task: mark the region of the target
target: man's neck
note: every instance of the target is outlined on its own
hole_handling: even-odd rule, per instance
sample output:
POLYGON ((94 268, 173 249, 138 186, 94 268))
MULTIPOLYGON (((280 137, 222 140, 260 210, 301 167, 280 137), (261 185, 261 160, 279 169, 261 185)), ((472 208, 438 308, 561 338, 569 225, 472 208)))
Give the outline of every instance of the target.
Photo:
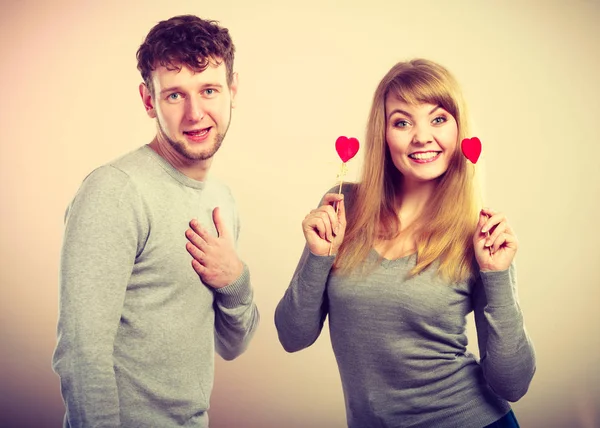
POLYGON ((186 159, 173 149, 168 143, 165 142, 161 143, 156 136, 149 145, 149 147, 176 169, 189 178, 199 181, 203 181, 205 180, 212 163, 212 157, 205 160, 194 160, 186 159))

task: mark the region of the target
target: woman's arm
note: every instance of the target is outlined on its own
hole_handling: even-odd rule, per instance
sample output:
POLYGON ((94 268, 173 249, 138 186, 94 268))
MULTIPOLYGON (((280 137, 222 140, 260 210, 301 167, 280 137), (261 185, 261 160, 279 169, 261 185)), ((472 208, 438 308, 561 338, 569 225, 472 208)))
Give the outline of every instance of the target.
POLYGON ((487 382, 498 395, 509 401, 517 401, 526 393, 535 371, 535 356, 533 347, 524 327, 523 316, 517 300, 516 285, 516 272, 513 261, 518 247, 518 241, 505 216, 485 208, 481 213, 473 241, 476 259, 480 268, 480 277, 476 284, 472 294, 480 353, 480 363, 487 382))
POLYGON ((302 224, 306 245, 287 291, 277 306, 275 314, 275 323, 280 341, 286 351, 293 352, 309 347, 318 338, 328 311, 326 288, 327 280, 335 259, 335 255, 344 237, 346 222, 343 195, 328 193, 323 198, 319 207, 308 214, 302 224), (337 212, 333 205, 337 202, 339 206, 337 212))
POLYGON ((296 352, 313 344, 319 336, 328 312, 328 305, 326 293, 326 283, 336 256, 319 256, 312 254, 306 245, 303 253, 287 290, 278 305, 275 312, 275 323, 280 341, 285 350, 289 352, 296 352))
POLYGON ((520 399, 527 391, 536 369, 535 356, 533 346, 524 326, 523 315, 517 299, 516 290, 516 274, 514 265, 504 271, 482 272, 473 292, 474 310, 480 354, 480 363, 486 380, 496 394, 507 400, 514 402, 520 399))

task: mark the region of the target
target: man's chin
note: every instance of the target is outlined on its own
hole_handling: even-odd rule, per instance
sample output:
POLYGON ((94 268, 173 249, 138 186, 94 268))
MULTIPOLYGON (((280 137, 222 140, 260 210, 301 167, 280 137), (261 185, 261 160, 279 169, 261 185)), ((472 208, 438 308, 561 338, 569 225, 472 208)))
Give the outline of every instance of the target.
POLYGON ((201 161, 211 159, 216 153, 220 147, 220 143, 213 142, 211 147, 195 150, 191 147, 185 144, 179 143, 173 145, 177 152, 184 157, 189 160, 196 161, 201 161))

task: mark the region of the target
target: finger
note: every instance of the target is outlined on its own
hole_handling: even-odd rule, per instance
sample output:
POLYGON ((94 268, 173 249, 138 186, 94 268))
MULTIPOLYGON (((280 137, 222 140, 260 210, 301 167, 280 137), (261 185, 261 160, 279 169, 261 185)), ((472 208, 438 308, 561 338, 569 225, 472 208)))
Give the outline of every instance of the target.
POLYGON ((222 218, 222 216, 221 211, 219 207, 215 207, 213 211, 213 220, 215 227, 217 231, 217 236, 220 237, 228 237, 228 232, 226 228, 226 226, 222 218))
POLYGON ((488 218, 484 225, 482 229, 482 233, 486 233, 492 229, 494 227, 503 221, 507 220, 506 219, 505 215, 501 213, 497 213, 499 214, 495 214, 488 218))
POLYGON ((494 244, 491 248, 493 253, 494 253, 503 248, 508 248, 512 249, 516 251, 518 244, 518 242, 515 236, 507 233, 502 233, 498 238, 494 243, 494 244))
POLYGON ((206 273, 207 269, 206 267, 205 267, 196 260, 194 259, 192 259, 192 266, 195 272, 201 277, 206 273))
POLYGON ((189 242, 195 246, 196 247, 202 250, 203 249, 208 245, 206 241, 197 233, 193 230, 191 229, 187 229, 185 233, 185 235, 189 242))
POLYGON ((490 247, 498 238, 500 235, 505 233, 506 231, 507 224, 504 220, 502 222, 495 226, 489 237, 487 237, 485 245, 486 247, 490 247))
MULTIPOLYGON (((336 213, 336 209, 331 205, 324 205, 319 208, 319 211, 327 214, 328 219, 323 218, 326 222, 326 226, 331 230, 331 234, 330 239, 338 232, 336 232, 338 225, 338 216, 336 213)), ((341 204, 341 201, 337 202, 341 204)))
POLYGON ((328 216, 322 213, 315 215, 316 225, 319 232, 319 236, 324 240, 331 241, 333 238, 330 220, 328 216))
POLYGON ((195 260, 201 264, 204 264, 205 254, 205 253, 196 246, 188 242, 186 245, 186 248, 188 252, 193 258, 195 260))
POLYGON ((190 225, 192 229, 200 239, 204 241, 203 245, 210 245, 211 241, 215 238, 208 231, 205 227, 201 225, 198 221, 194 219, 190 223, 190 225))
POLYGON ((491 217, 497 213, 496 211, 488 207, 485 207, 481 209, 481 213, 485 215, 487 217, 491 217))
POLYGON ((482 242, 487 238, 486 234, 482 232, 482 228, 485 223, 487 219, 486 215, 485 215, 482 210, 480 213, 478 222, 476 228, 476 232, 474 236, 474 243, 483 246, 482 242))
POLYGON ((321 206, 324 205, 333 205, 335 202, 340 201, 344 199, 344 195, 343 194, 333 193, 327 193, 323 198, 321 202, 321 206))
POLYGON ((476 229, 479 233, 483 233, 482 230, 482 228, 488 218, 485 213, 481 209, 479 216, 478 223, 476 229))
MULTIPOLYGON (((346 218, 345 203, 343 199, 338 202, 338 214, 337 219, 342 228, 346 228, 346 218)), ((336 233, 340 231, 336 230, 336 233)))
POLYGON ((200 223, 197 219, 193 218, 189 223, 190 228, 195 232, 198 233, 201 227, 202 227, 200 223))
POLYGON ((506 242, 506 234, 502 233, 493 241, 493 245, 490 246, 490 249, 493 255, 495 253, 500 249, 501 249, 506 242))

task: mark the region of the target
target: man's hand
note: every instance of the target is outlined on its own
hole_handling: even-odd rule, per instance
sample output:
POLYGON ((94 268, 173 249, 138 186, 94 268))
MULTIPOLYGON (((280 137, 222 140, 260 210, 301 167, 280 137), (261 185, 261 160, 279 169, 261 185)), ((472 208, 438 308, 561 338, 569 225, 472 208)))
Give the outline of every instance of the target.
POLYGON ((190 229, 186 230, 185 235, 189 241, 186 245, 186 248, 193 258, 192 263, 192 267, 202 280, 204 284, 214 288, 222 288, 234 282, 243 273, 243 265, 235 250, 233 240, 221 217, 220 210, 217 206, 213 211, 213 219, 218 235, 217 237, 211 236, 205 228, 194 218, 190 223, 190 229))

